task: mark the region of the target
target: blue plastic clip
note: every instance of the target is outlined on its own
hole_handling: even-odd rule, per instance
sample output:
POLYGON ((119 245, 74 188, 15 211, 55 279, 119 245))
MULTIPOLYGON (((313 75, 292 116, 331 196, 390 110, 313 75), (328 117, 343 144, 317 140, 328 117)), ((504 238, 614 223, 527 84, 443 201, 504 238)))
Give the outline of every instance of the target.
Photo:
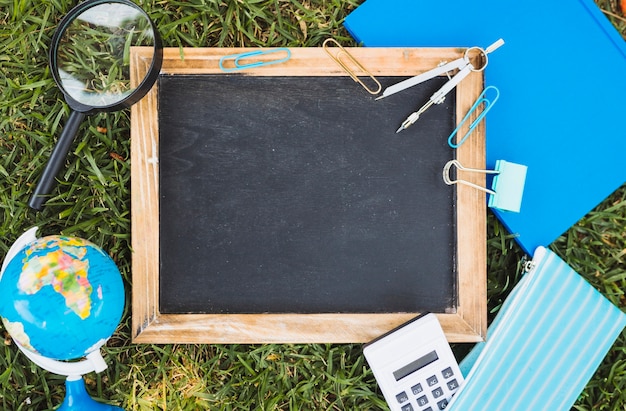
POLYGON ((507 211, 518 212, 520 211, 527 170, 527 166, 509 162, 502 160, 497 160, 495 166, 495 170, 499 172, 493 179, 492 184, 492 189, 495 193, 489 199, 488 206, 507 211))
POLYGON ((499 97, 499 90, 494 86, 487 86, 479 96, 468 112, 450 135, 448 138, 448 144, 453 148, 457 148, 462 145, 481 120, 482 120, 494 104, 495 104, 499 97), (472 113, 476 110, 481 103, 485 103, 483 110, 474 121, 470 124, 469 129, 465 135, 455 144, 452 141, 454 136, 468 119, 472 113), (495 97, 491 100, 486 97, 487 92, 491 89, 495 91, 495 97))
POLYGON ((287 48, 272 48, 274 49, 260 50, 224 56, 219 60, 219 66, 222 71, 226 72, 230 72, 253 68, 281 63, 287 61, 291 56, 291 51, 287 48), (280 52, 286 53, 286 56, 282 58, 271 60, 257 60, 243 65, 240 60, 248 59, 259 56, 266 56, 275 53, 282 53, 280 52), (235 67, 225 67, 224 63, 231 60, 235 67))
POLYGON ((480 190, 489 194, 488 207, 497 208, 504 211, 520 212, 527 171, 527 166, 509 162, 497 159, 494 170, 483 170, 463 167, 458 160, 451 160, 444 166, 443 173, 444 182, 449 185, 460 183, 480 190), (491 190, 468 181, 460 179, 452 180, 450 177, 450 170, 452 166, 456 166, 460 171, 477 172, 487 174, 496 174, 492 181, 491 190))

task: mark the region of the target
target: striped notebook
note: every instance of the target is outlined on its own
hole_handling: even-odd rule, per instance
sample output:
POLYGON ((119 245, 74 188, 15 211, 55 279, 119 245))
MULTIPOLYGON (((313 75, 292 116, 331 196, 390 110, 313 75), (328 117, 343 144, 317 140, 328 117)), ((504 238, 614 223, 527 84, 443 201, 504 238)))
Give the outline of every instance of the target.
POLYGON ((603 296, 554 253, 540 246, 535 253, 531 270, 526 274, 512 292, 488 330, 487 341, 476 346, 459 366, 466 377, 465 382, 449 404, 448 409, 454 411, 480 410, 485 411, 569 410, 572 406, 618 336, 626 325, 626 315, 603 296))

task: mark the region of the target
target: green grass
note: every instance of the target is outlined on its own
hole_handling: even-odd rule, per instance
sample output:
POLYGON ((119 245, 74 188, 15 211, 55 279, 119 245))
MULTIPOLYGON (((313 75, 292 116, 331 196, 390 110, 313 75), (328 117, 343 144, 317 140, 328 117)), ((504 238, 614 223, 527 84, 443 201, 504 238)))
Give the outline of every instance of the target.
MULTIPOLYGON (((94 115, 86 120, 62 172, 63 181, 42 213, 34 213, 25 205, 48 157, 49 151, 69 113, 46 65, 49 42, 58 21, 76 3, 65 0, 0 0, 0 237, 0 258, 4 255, 17 236, 33 225, 41 226, 44 234, 60 233, 84 237, 106 248, 121 268, 130 295, 130 214, 129 112, 94 115)), ((202 409, 323 410, 384 409, 385 405, 362 355, 361 344, 331 345, 137 345, 130 343, 130 313, 126 312, 118 330, 105 349, 109 367, 104 373, 85 376, 90 394, 130 410, 198 410, 202 409)), ((143 0, 141 4, 157 22, 167 47, 235 46, 318 46, 331 35, 345 45, 355 45, 340 22, 360 1, 198 0, 143 0)), ((551 246, 561 256, 623 310, 626 306, 626 185, 610 196, 551 246)), ((48 410, 58 405, 64 393, 63 379, 32 365, 16 348, 2 328, 4 339, 0 361, 0 408, 7 410, 48 410)), ((491 318, 520 277, 523 253, 491 214, 488 223, 488 304, 491 318)), ((626 335, 622 334, 576 403, 576 410, 626 410, 626 335)), ((622 34, 626 33, 626 25, 615 0, 596 0, 622 34)), ((467 344, 453 347, 459 356, 468 350, 467 344)), ((624 73, 606 73, 623 82, 624 73)))

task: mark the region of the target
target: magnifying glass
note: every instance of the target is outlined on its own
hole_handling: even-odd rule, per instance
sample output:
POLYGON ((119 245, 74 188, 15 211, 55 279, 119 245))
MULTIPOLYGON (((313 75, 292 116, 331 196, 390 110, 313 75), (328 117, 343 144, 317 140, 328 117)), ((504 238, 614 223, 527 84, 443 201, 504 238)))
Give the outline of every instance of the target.
POLYGON ((49 60, 52 75, 71 109, 71 113, 53 150, 29 202, 31 208, 41 210, 54 186, 56 177, 63 165, 72 143, 85 116, 95 113, 115 111, 127 108, 141 99, 150 90, 157 78, 162 65, 162 45, 158 31, 148 15, 138 6, 128 0, 87 0, 74 8, 61 21, 52 39, 49 60), (154 49, 151 65, 144 78, 131 85, 130 62, 130 51, 132 47, 146 47, 154 49))

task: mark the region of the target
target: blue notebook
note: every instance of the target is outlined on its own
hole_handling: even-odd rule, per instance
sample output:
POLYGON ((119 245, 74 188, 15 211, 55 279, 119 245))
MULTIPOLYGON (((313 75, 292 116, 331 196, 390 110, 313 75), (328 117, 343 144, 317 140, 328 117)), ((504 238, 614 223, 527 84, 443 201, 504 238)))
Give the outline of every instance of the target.
POLYGON ((487 342, 478 344, 459 365, 466 380, 450 403, 447 409, 452 411, 477 410, 487 411, 566 410, 570 409, 626 324, 626 315, 587 282, 554 253, 540 246, 533 257, 533 267, 516 286, 506 300, 497 316, 488 329, 487 342))
MULTIPOLYGON (((444 3, 434 0, 368 0, 346 17, 344 25, 356 40, 366 46, 405 47, 486 47, 501 37, 506 43, 489 56, 489 64, 485 71, 486 84, 498 87, 501 97, 486 117, 487 165, 491 170, 499 159, 528 166, 525 189, 519 213, 493 210, 510 232, 518 235, 518 243, 530 254, 539 246, 547 246, 626 181, 623 155, 626 151, 626 134, 623 124, 625 109, 626 83, 615 73, 626 73, 626 43, 591 0, 551 1, 533 0, 503 3, 495 0, 449 0, 444 3)), ((409 134, 399 134, 397 138, 408 138, 409 134)))

